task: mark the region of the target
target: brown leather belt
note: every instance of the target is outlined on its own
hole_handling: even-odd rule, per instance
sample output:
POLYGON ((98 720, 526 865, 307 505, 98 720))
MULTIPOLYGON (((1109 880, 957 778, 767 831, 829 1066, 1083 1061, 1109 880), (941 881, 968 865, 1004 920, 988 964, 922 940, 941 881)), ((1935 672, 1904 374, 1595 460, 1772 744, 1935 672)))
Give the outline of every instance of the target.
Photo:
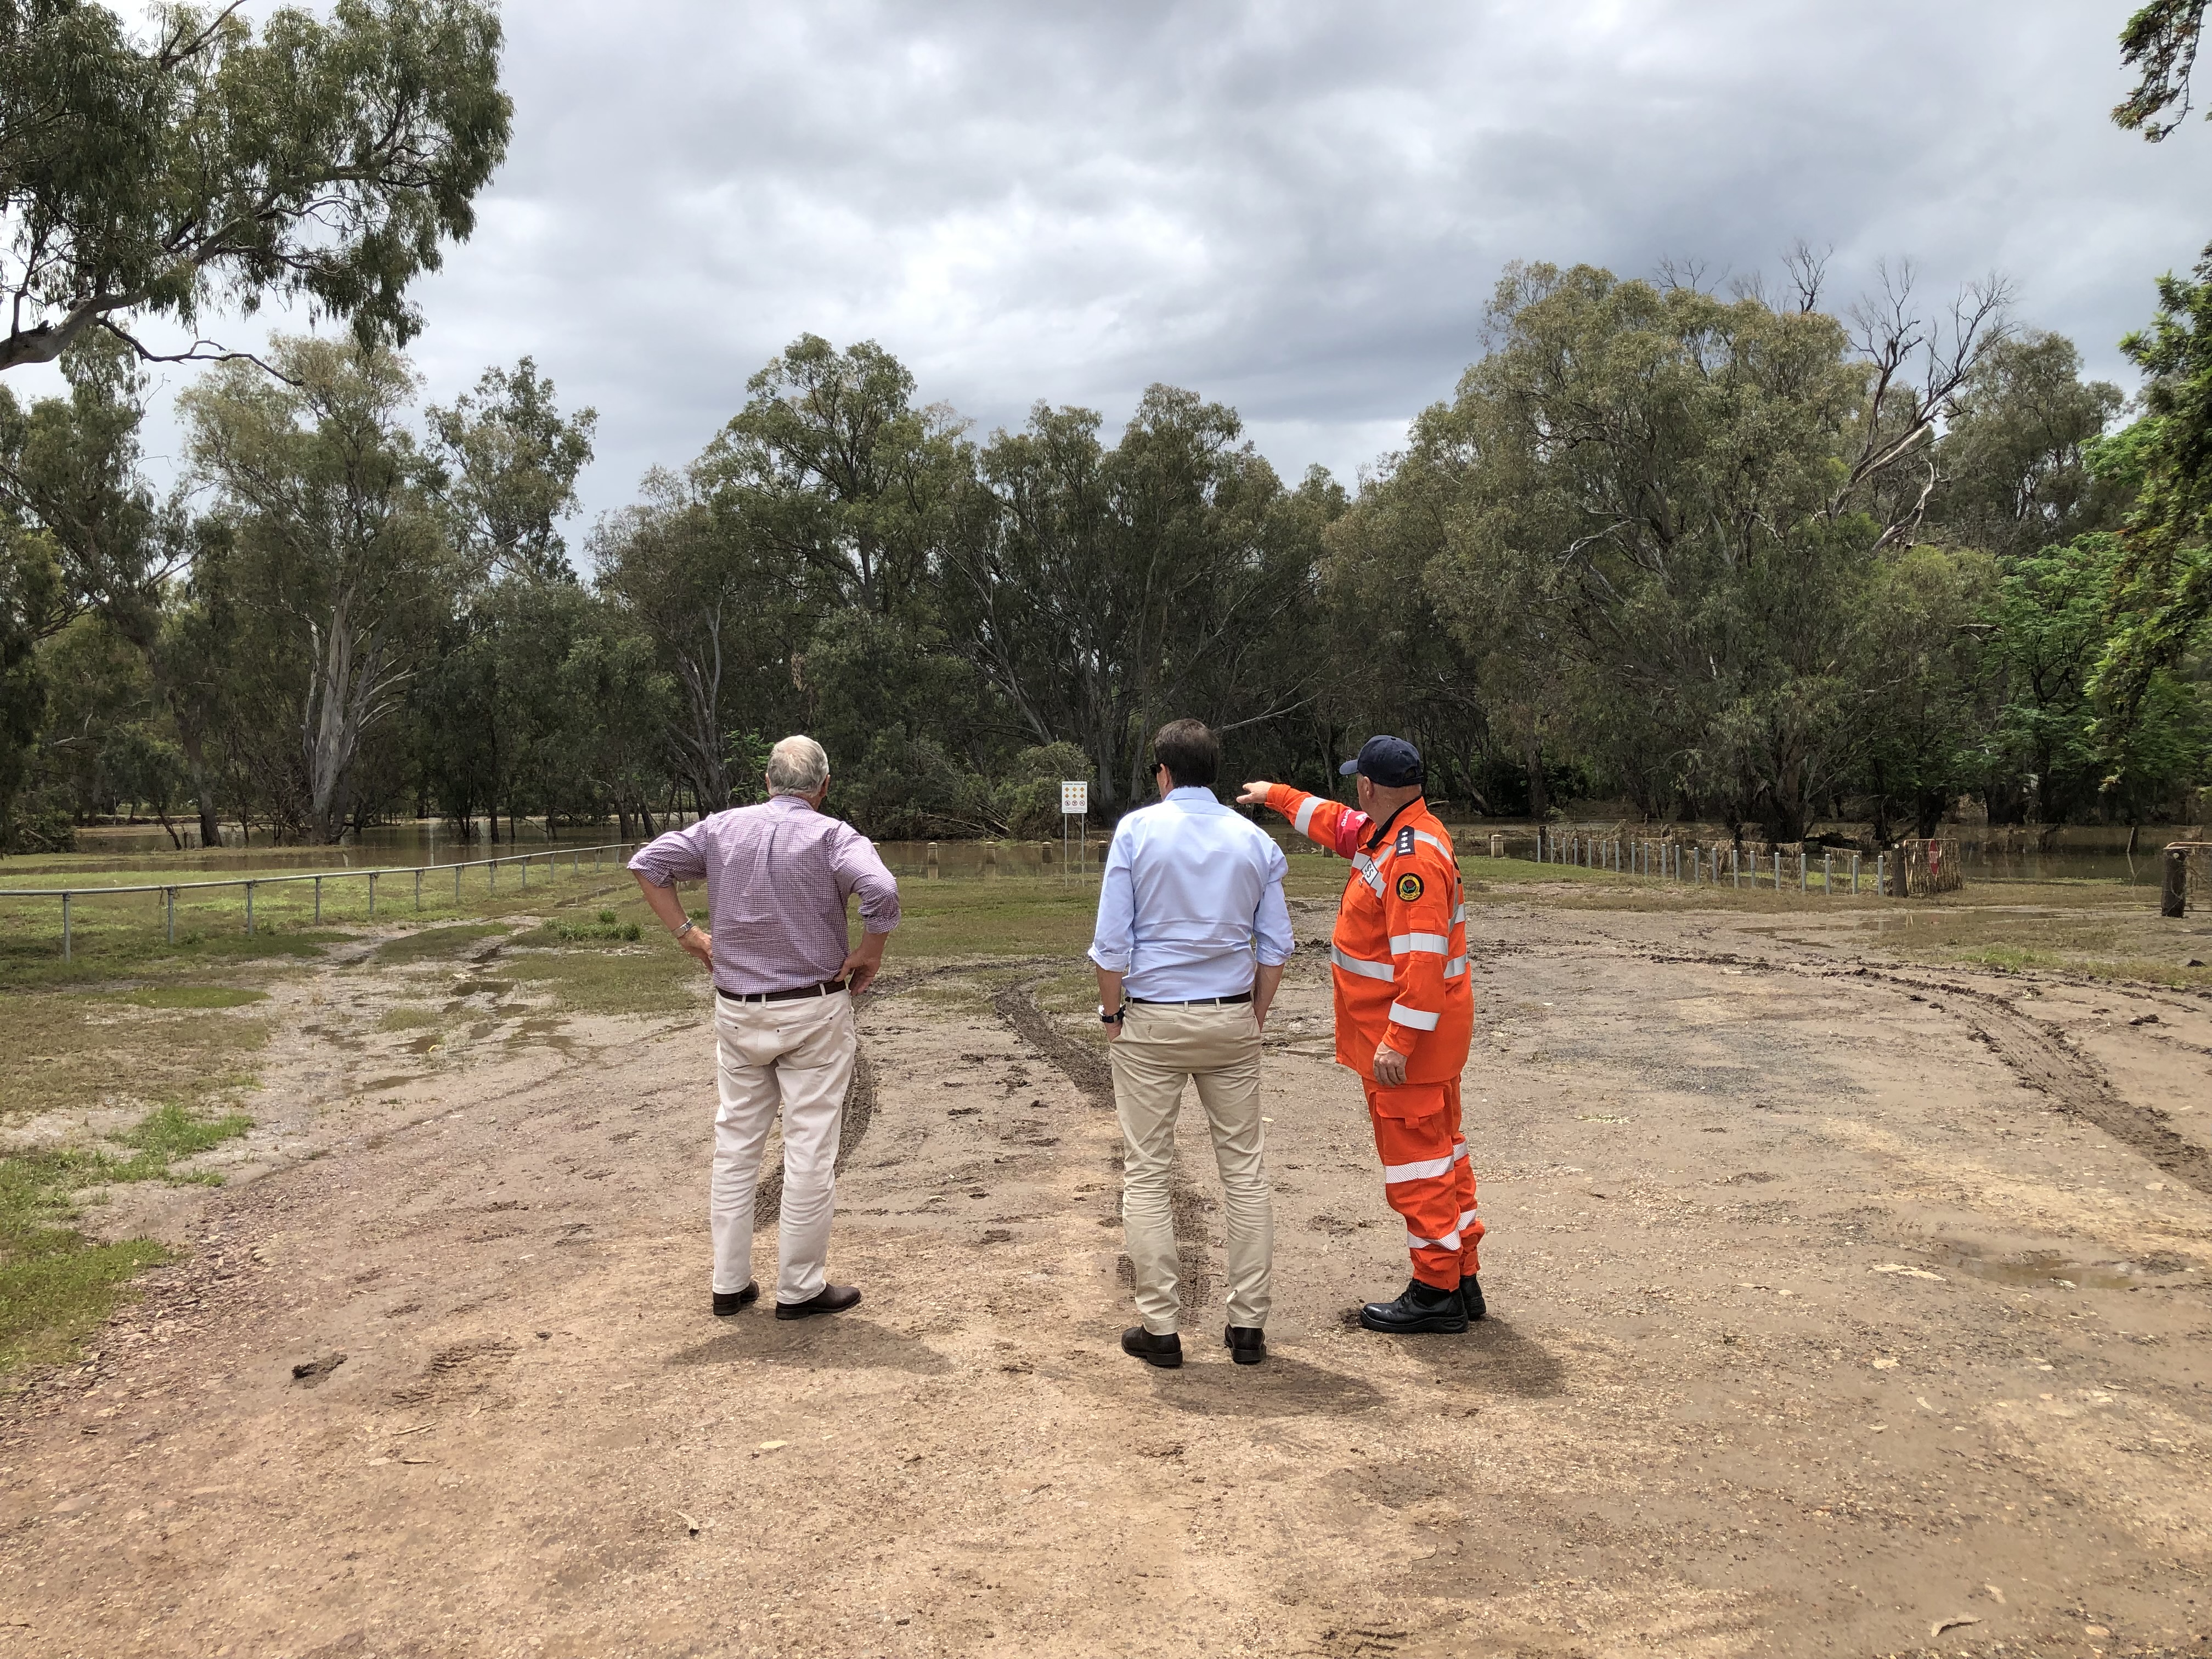
POLYGON ((834 980, 814 985, 764 993, 739 994, 716 988, 716 995, 729 1000, 745 1003, 769 1003, 830 995, 848 990, 848 982, 843 980, 834 980))

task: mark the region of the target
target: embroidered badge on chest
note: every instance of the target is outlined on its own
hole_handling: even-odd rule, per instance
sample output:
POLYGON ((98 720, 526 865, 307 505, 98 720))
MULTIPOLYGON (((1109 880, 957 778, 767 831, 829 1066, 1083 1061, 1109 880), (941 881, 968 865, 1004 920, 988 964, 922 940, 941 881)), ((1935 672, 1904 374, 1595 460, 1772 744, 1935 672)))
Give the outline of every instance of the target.
POLYGON ((1395 855, 1401 856, 1409 855, 1413 852, 1415 842, 1414 830, 1409 826, 1399 829, 1395 839, 1395 855))
POLYGON ((1421 876, 1408 872, 1396 879, 1395 889, 1397 896, 1401 902, 1411 902, 1419 899, 1424 891, 1424 884, 1421 876))

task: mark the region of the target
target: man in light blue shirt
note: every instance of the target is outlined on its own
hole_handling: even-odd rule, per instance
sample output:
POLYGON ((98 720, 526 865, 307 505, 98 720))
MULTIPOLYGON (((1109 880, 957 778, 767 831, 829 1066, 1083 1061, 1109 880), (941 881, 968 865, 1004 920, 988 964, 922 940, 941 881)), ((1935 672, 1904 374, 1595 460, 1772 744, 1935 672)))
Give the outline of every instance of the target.
POLYGON ((1123 1351, 1164 1369, 1182 1364, 1176 1244, 1170 1211, 1175 1128, 1186 1078, 1194 1080, 1207 1115, 1225 1199, 1228 1322, 1224 1340, 1238 1364, 1263 1361, 1272 1253, 1272 1196, 1263 1165, 1259 1086, 1261 1029, 1294 946, 1283 889, 1287 860, 1273 840, 1212 795, 1221 757, 1218 737, 1199 721, 1184 720, 1163 726, 1152 744, 1161 800, 1121 820, 1105 863, 1091 957, 1098 975, 1101 1019, 1109 1028, 1117 1110, 1126 1142, 1123 1217, 1140 1324, 1123 1333, 1123 1351))

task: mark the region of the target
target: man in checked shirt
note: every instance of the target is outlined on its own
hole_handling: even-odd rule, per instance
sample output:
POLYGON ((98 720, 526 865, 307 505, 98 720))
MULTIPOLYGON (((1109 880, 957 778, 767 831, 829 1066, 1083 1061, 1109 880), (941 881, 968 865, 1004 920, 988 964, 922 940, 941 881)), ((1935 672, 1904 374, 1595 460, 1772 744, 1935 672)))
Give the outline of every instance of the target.
POLYGON ((842 1110, 857 1050, 853 999, 873 981, 900 914, 896 882, 865 836, 821 811, 830 784, 827 755, 812 738, 793 735, 774 746, 765 777, 771 798, 765 804, 720 811, 653 841, 629 861, 647 903, 688 951, 711 969, 715 990, 719 1099, 710 1186, 714 1314, 733 1314, 759 1296, 750 1266, 756 1186, 763 1146, 780 1103, 783 1116, 783 1159, 776 1317, 787 1320, 845 1310, 861 1300, 858 1287, 827 1284, 825 1270, 842 1110), (685 915, 673 884, 705 879, 710 925, 701 928, 685 915), (850 946, 846 902, 858 892, 865 939, 850 946))

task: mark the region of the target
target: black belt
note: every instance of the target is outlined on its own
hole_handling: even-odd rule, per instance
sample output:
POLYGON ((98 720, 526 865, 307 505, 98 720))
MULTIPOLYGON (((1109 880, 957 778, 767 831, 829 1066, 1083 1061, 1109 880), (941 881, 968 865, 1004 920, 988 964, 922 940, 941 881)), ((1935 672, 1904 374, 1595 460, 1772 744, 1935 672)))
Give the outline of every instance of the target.
POLYGON ((817 984, 788 989, 763 993, 744 994, 735 993, 716 987, 716 994, 726 1000, 745 1003, 769 1003, 830 995, 848 990, 848 982, 842 980, 833 980, 817 984))
POLYGON ((1253 1000, 1253 993, 1249 992, 1227 996, 1177 1000, 1168 1000, 1126 997, 1125 1001, 1143 1006, 1230 1006, 1249 1004, 1253 1000))

